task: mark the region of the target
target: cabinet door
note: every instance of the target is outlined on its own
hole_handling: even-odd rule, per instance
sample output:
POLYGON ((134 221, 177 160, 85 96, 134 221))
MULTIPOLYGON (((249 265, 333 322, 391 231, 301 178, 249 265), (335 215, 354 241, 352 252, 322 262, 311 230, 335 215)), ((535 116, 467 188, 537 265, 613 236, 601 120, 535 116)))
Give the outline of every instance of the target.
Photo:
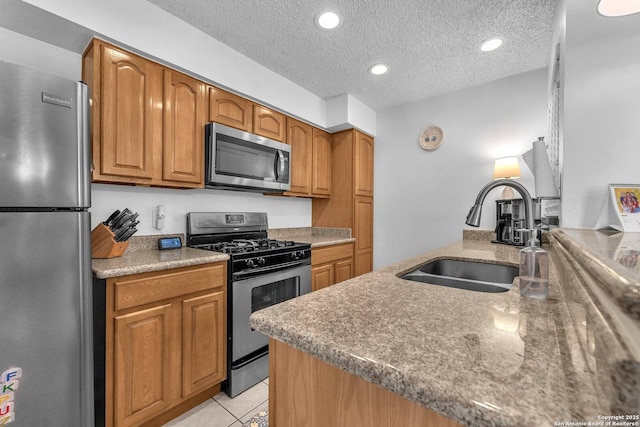
POLYGON ((101 45, 101 55, 102 77, 100 116, 100 164, 95 166, 99 168, 101 174, 148 179, 153 178, 153 164, 155 143, 159 146, 162 136, 162 70, 157 64, 107 45, 101 45))
POLYGON ((253 133, 278 141, 285 141, 286 123, 286 115, 274 111, 260 105, 254 104, 253 111, 254 111, 253 118, 253 133))
POLYGON ((172 386, 170 380, 171 349, 173 345, 171 330, 171 305, 167 304, 121 316, 115 318, 114 380, 115 394, 114 410, 115 414, 115 424, 120 427, 124 426, 137 425, 142 421, 163 412, 170 404, 170 390, 172 386))
POLYGON ((329 286, 334 284, 334 267, 333 263, 326 264, 320 265, 312 268, 312 292, 329 286))
POLYGON ((354 174, 355 196, 362 196, 373 197, 373 179, 374 153, 373 138, 356 131, 355 132, 355 149, 354 158, 355 166, 354 174))
POLYGON ((226 378, 225 353, 226 334, 225 291, 220 291, 205 295, 184 300, 182 304, 183 328, 183 397, 187 397, 192 394, 205 389, 218 383, 226 378))
POLYGON ((373 237, 373 199, 368 197, 356 197, 354 203, 354 237, 356 238, 355 253, 355 276, 360 275, 371 271, 372 267, 373 237))
POLYGON ((313 128, 312 137, 313 135, 312 152, 312 181, 311 194, 319 196, 325 196, 329 197, 331 194, 331 182, 332 178, 331 167, 331 137, 329 133, 313 128))
POLYGON ((353 278, 353 259, 349 258, 344 260, 338 261, 335 264, 335 283, 339 283, 346 280, 353 278))
POLYGON ((164 122, 162 180, 167 181, 173 181, 184 187, 203 187, 203 157, 204 145, 205 105, 205 84, 194 79, 169 69, 164 69, 164 122))
POLYGON ((253 109, 253 102, 239 96, 214 87, 209 87, 209 121, 216 122, 252 133, 253 109))
POLYGON ((311 189, 312 165, 312 126, 293 119, 287 118, 287 135, 286 142, 291 145, 291 160, 290 191, 286 194, 293 193, 296 195, 310 195, 311 189))

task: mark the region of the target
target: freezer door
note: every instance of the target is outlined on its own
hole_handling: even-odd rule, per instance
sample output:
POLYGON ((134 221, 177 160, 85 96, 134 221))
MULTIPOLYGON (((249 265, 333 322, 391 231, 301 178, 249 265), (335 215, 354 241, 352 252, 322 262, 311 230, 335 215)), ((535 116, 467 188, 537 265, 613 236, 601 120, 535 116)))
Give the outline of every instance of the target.
POLYGON ((0 61, 0 208, 86 208, 90 206, 90 157, 88 119, 88 98, 86 85, 34 70, 0 61))
POLYGON ((93 373, 90 252, 89 240, 90 214, 86 212, 46 212, 8 213, 0 213, 0 241, 2 245, 0 263, 0 370, 3 375, 0 391, 11 392, 3 404, 11 400, 12 404, 0 414, 0 426, 4 416, 14 417, 13 427, 94 426, 93 409, 93 373))

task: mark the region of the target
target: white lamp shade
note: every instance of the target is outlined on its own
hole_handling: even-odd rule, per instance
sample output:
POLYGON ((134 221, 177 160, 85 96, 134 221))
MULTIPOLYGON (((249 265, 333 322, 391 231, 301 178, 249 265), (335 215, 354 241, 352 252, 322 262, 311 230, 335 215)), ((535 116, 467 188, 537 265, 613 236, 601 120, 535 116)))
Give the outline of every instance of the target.
POLYGON ((495 160, 493 178, 496 179, 504 178, 509 179, 520 178, 521 176, 520 168, 519 163, 517 157, 504 157, 495 160))
POLYGON ((597 9, 599 14, 609 17, 615 17, 624 16, 640 12, 640 0, 600 0, 597 9))

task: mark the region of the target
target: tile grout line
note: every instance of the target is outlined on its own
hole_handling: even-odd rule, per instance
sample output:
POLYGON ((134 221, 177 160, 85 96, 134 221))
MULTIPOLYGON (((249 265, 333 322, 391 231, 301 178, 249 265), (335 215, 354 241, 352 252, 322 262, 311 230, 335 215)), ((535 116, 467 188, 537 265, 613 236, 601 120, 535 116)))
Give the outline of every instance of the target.
POLYGON ((221 407, 235 419, 232 423, 227 426, 228 427, 229 427, 237 422, 241 422, 239 418, 238 418, 230 411, 223 405, 214 398, 216 397, 211 397, 211 398, 215 403, 221 407))
POLYGON ((261 407, 267 402, 268 402, 268 398, 262 402, 255 407, 248 411, 240 417, 239 421, 242 423, 241 417, 242 418, 243 418, 250 414, 254 414, 260 411, 261 407))

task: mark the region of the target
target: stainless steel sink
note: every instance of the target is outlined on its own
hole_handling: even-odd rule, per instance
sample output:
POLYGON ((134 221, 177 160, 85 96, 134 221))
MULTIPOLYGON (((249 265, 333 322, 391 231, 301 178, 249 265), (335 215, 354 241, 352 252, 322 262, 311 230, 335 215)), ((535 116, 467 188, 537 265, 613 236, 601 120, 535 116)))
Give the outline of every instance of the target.
POLYGON ((403 279, 437 285, 482 292, 498 293, 508 291, 512 286, 514 278, 520 273, 518 267, 467 260, 439 259, 430 262, 410 272, 399 277, 403 279))

